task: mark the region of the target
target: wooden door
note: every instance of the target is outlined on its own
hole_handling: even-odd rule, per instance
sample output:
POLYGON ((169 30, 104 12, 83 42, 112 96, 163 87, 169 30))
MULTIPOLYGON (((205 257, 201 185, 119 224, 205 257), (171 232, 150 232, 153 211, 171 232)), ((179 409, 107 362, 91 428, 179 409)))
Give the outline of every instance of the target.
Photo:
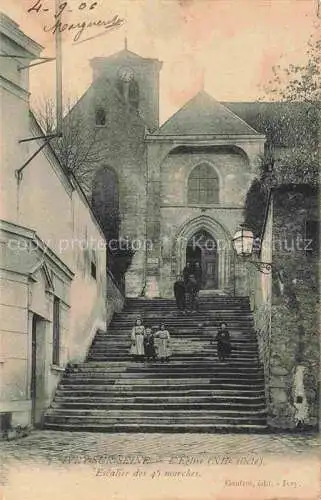
POLYGON ((206 289, 216 289, 218 286, 218 261, 217 254, 216 250, 212 250, 203 248, 202 255, 202 271, 204 287, 206 289))
POLYGON ((40 422, 42 417, 44 393, 45 378, 45 344, 44 331, 45 321, 39 316, 33 313, 32 324, 32 341, 31 364, 31 384, 30 388, 31 400, 31 418, 32 424, 36 424, 40 422))

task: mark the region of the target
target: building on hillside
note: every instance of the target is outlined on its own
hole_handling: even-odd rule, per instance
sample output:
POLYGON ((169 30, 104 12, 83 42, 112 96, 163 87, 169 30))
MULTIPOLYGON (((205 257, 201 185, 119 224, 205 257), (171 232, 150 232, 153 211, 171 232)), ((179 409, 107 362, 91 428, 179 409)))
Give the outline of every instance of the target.
MULTIPOLYGON (((158 115, 160 62, 138 56, 126 48, 110 57, 92 59, 93 83, 71 112, 83 113, 86 135, 95 133, 96 142, 102 146, 97 163, 90 172, 89 194, 95 211, 101 220, 108 220, 116 210, 120 221, 118 237, 133 244, 135 252, 126 275, 126 296, 173 297, 173 282, 188 262, 199 262, 202 269, 202 293, 249 296, 260 346, 261 360, 264 366, 270 426, 288 428, 295 426, 297 412, 303 409, 297 387, 301 364, 305 366, 304 393, 309 406, 307 422, 314 426, 317 420, 318 376, 318 349, 316 333, 318 320, 315 310, 318 300, 315 280, 318 275, 317 258, 319 217, 317 213, 317 191, 307 193, 308 186, 299 188, 292 178, 292 160, 310 162, 305 153, 318 147, 317 121, 304 103, 229 102, 219 103, 204 91, 199 92, 160 127, 158 115), (261 272, 254 266, 237 258, 231 242, 236 230, 245 219, 252 220, 259 236, 263 227, 263 238, 258 259, 272 264, 273 273, 261 272), (260 177, 272 154, 274 162, 287 162, 286 175, 277 179, 278 187, 268 197, 269 189, 261 195, 261 202, 253 204, 251 218, 245 209, 255 179, 260 185, 260 177), (291 309, 291 301, 284 289, 295 293, 302 310, 308 312, 303 324, 305 349, 303 358, 297 355, 302 345, 302 329, 298 328, 298 311, 291 309), (314 240, 314 252, 277 247, 279 240, 292 242, 298 238, 314 240), (292 285, 283 285, 287 279, 292 285)), ((305 165, 301 172, 315 169, 315 165, 305 165)))
MULTIPOLYGON (((85 196, 74 177, 63 168, 50 145, 40 138, 44 134, 29 109, 29 68, 20 69, 39 57, 42 47, 25 35, 14 22, 5 15, 0 17, 1 53, 17 57, 1 58, 1 141, 3 145, 2 156, 1 200, 1 252, 0 269, 1 299, 1 426, 39 424, 45 409, 49 406, 56 386, 67 364, 82 361, 85 357, 92 339, 98 329, 105 329, 107 320, 113 311, 113 304, 106 304, 106 244, 104 235, 85 196), (33 156, 41 146, 44 146, 39 154, 33 156), (19 141, 30 138, 35 140, 24 142, 19 141)), ((114 289, 113 296, 122 300, 114 289)), ((109 276, 109 287, 114 286, 109 276)))
MULTIPOLYGON (((202 90, 159 127, 159 76, 162 65, 159 61, 138 56, 126 48, 109 57, 92 59, 91 63, 93 70, 93 83, 71 111, 84 117, 83 138, 89 141, 95 138, 98 154, 96 163, 89 166, 88 195, 103 226, 117 214, 118 230, 111 233, 107 226, 105 232, 107 239, 116 237, 132 245, 134 255, 126 275, 126 296, 170 297, 177 274, 182 271, 187 261, 199 261, 202 269, 202 288, 222 293, 243 295, 243 268, 236 263, 230 243, 236 229, 243 220, 243 210, 247 192, 260 168, 265 151, 266 141, 274 146, 276 157, 287 150, 290 142, 286 140, 289 130, 284 119, 284 109, 280 103, 220 103, 202 90)), ((297 106, 295 116, 302 114, 297 106)))

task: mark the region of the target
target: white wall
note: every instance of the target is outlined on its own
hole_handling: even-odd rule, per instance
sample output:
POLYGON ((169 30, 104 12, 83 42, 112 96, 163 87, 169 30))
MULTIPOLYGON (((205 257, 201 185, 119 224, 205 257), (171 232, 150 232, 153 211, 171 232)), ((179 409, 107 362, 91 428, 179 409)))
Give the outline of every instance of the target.
MULTIPOLYGON (((102 232, 82 192, 74 179, 66 174, 48 145, 23 170, 21 178, 17 179, 15 172, 43 144, 42 139, 19 144, 20 139, 39 136, 42 132, 29 112, 28 71, 18 71, 18 65, 27 61, 10 60, 1 66, 0 82, 1 96, 1 142, 3 146, 1 177, 1 189, 2 197, 0 214, 2 230, 0 245, 3 252, 0 262, 0 282, 1 346, 2 356, 0 363, 2 377, 1 398, 1 411, 13 411, 13 423, 28 423, 30 419, 30 397, 32 317, 34 312, 42 318, 41 339, 43 358, 40 363, 44 371, 45 389, 42 395, 42 404, 44 408, 49 404, 64 367, 69 362, 82 361, 86 356, 89 345, 96 330, 106 328, 106 243, 102 232), (60 367, 52 367, 53 309, 53 296, 60 298, 60 367), (96 278, 91 274, 91 263, 95 260, 96 278)), ((0 49, 10 53, 27 54, 31 61, 40 54, 40 48, 20 31, 16 25, 6 18, 0 17, 0 49)))

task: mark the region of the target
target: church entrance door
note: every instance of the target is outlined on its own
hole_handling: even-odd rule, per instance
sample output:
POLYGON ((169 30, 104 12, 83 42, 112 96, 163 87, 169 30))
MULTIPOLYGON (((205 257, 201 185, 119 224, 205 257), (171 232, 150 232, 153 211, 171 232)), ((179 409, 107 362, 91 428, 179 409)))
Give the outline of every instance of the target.
POLYGON ((201 289, 218 289, 218 263, 217 244, 214 238, 206 231, 199 231, 189 240, 186 249, 186 263, 190 262, 192 269, 195 269, 196 263, 199 263, 202 271, 202 278, 201 289))

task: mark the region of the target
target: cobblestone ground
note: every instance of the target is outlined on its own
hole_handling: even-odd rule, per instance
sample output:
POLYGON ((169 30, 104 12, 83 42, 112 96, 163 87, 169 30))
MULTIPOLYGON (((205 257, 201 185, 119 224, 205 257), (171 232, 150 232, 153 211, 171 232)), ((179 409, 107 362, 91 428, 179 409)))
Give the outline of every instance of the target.
POLYGON ((0 451, 3 464, 9 463, 13 461, 68 462, 75 462, 96 457, 104 457, 114 455, 136 455, 154 457, 154 459, 185 455, 210 454, 239 454, 243 455, 248 454, 298 455, 303 454, 315 455, 319 453, 321 440, 317 434, 279 434, 257 435, 231 434, 115 434, 48 431, 34 431, 28 436, 19 440, 0 442, 0 451))

